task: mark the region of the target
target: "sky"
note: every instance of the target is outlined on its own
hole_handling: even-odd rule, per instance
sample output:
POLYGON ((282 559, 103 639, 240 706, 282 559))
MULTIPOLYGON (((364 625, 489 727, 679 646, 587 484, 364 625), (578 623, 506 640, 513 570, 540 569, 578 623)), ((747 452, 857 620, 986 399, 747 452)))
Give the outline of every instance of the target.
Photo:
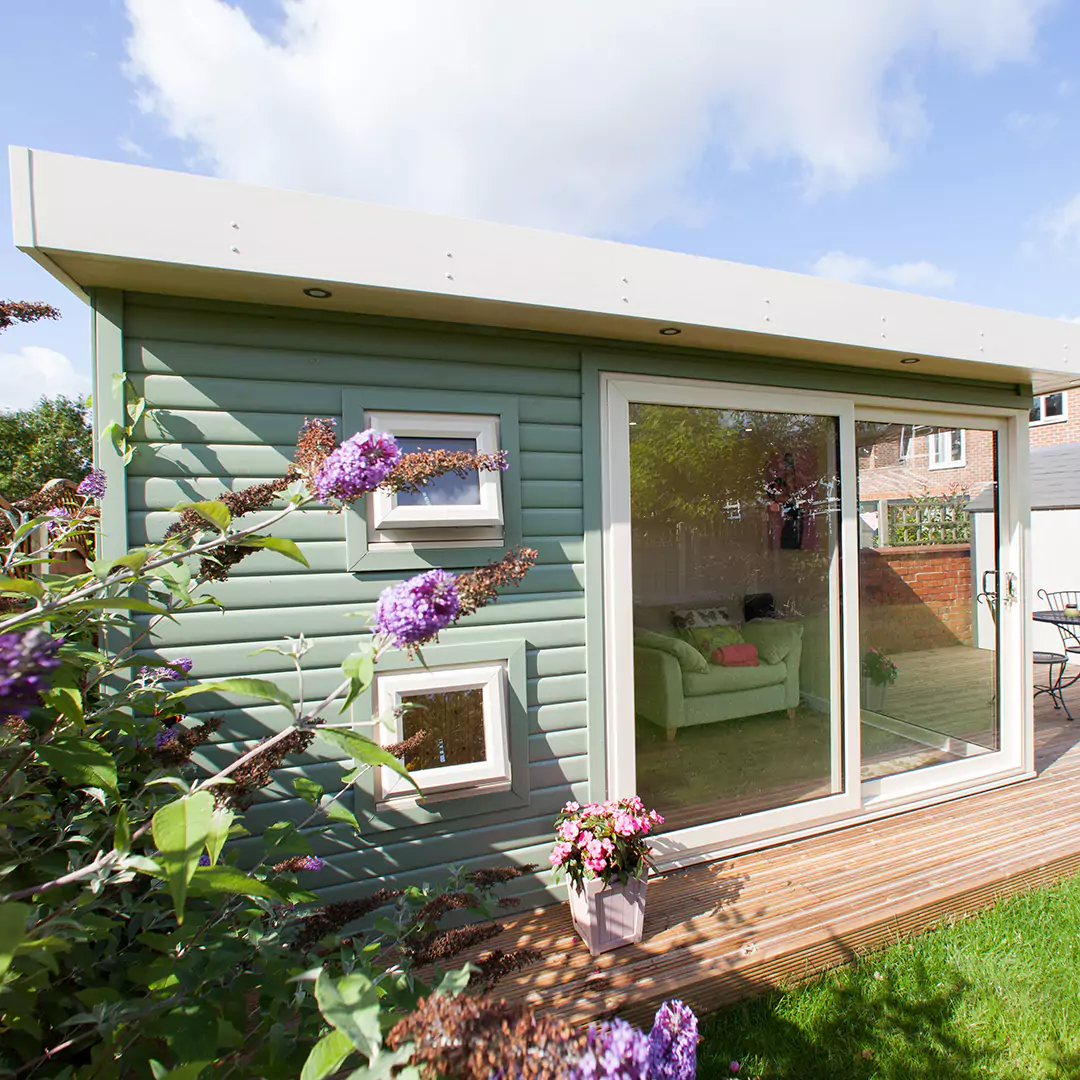
MULTIPOLYGON (((0 142, 605 238, 912 291, 1059 318, 1080 319, 1080 3, 1052 0, 557 0, 216 0, 0 0, 6 48, 0 70, 0 142)), ((47 300, 62 310, 61 321, 10 329, 0 337, 0 408, 25 408, 41 395, 89 391, 89 329, 85 306, 12 245, 9 213, 0 216, 0 298, 47 300)), ((9 204, 6 167, 0 195, 9 204)))

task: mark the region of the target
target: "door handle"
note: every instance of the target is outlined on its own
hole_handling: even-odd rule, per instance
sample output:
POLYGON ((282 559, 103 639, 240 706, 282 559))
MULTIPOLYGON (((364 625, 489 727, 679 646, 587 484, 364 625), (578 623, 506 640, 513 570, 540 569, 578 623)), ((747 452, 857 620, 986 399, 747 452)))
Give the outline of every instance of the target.
POLYGON ((1016 574, 1012 572, 1007 572, 1005 576, 1005 593, 1004 598, 1005 602, 1011 604, 1016 602, 1018 598, 1018 579, 1016 574))

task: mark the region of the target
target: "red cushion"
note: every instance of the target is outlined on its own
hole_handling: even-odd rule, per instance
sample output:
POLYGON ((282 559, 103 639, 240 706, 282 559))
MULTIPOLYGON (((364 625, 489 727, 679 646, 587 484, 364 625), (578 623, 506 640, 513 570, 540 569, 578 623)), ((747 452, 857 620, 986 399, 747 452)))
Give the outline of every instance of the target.
POLYGON ((712 662, 717 665, 728 666, 759 666, 759 660, 757 647, 749 642, 718 647, 712 654, 712 662))

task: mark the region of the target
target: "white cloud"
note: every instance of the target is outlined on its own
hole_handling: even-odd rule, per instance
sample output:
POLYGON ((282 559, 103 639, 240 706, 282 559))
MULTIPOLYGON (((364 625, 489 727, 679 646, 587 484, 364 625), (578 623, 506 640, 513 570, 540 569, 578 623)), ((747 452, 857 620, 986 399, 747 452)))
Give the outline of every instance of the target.
POLYGON ((162 117, 172 135, 192 141, 206 166, 227 178, 327 192, 443 212, 593 232, 621 232, 697 212, 712 196, 703 166, 718 160, 744 166, 767 160, 793 167, 806 194, 843 190, 890 168, 929 124, 911 73, 930 58, 977 73, 1028 56, 1045 0, 774 0, 750 4, 739 0, 604 0, 509 3, 504 0, 282 0, 280 28, 273 37, 260 34, 241 10, 224 0, 125 0, 132 24, 127 63, 145 109, 162 117))
POLYGON ((32 406, 42 397, 53 397, 59 395, 84 398, 92 391, 89 376, 77 370, 65 355, 47 347, 28 345, 15 352, 0 353, 0 409, 17 409, 32 406))
POLYGON ((1080 239, 1080 192, 1069 200, 1043 217, 1039 223, 1041 230, 1052 235, 1059 245, 1074 244, 1080 239))
POLYGON ((150 159, 151 156, 144 148, 128 135, 121 135, 117 141, 118 146, 121 151, 131 156, 146 160, 150 159))
POLYGON ((1027 113, 1016 110, 1012 110, 1005 115, 1005 125, 1011 132, 1036 138, 1045 138, 1055 129, 1058 123, 1058 118, 1055 114, 1047 112, 1027 113))
POLYGON ((885 265, 879 264, 868 258, 853 255, 840 251, 831 251, 819 258, 810 269, 815 275, 851 282, 880 285, 916 292, 937 292, 950 289, 955 283, 957 275, 954 271, 944 269, 929 261, 923 260, 885 265))

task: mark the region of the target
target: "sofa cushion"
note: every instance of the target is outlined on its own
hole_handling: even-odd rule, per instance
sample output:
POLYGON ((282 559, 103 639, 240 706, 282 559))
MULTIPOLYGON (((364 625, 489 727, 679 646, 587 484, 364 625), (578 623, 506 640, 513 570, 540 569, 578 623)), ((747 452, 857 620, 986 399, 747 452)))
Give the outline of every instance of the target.
POLYGON ((656 649, 673 655, 678 661, 684 675, 688 673, 703 674, 708 670, 708 663, 702 654, 691 644, 677 637, 658 633, 635 626, 634 633, 634 641, 635 645, 656 649))
POLYGON ((767 664, 780 664, 803 636, 803 628, 800 623, 778 619, 757 619, 745 624, 742 632, 745 640, 757 646, 760 658, 767 664))
POLYGON ((683 693, 688 697, 692 697, 754 689, 782 683, 788 678, 786 665, 762 663, 756 666, 742 667, 726 667, 710 664, 706 673, 683 673, 683 693))
POLYGON ((729 609, 725 606, 716 605, 706 608, 682 608, 672 609, 670 615, 672 624, 676 630, 688 630, 699 627, 712 627, 733 625, 737 621, 730 616, 729 609))
POLYGON ((678 636, 690 642, 706 659, 711 658, 716 649, 726 646, 744 643, 744 638, 738 626, 710 626, 708 627, 694 627, 688 630, 679 630, 678 636))

